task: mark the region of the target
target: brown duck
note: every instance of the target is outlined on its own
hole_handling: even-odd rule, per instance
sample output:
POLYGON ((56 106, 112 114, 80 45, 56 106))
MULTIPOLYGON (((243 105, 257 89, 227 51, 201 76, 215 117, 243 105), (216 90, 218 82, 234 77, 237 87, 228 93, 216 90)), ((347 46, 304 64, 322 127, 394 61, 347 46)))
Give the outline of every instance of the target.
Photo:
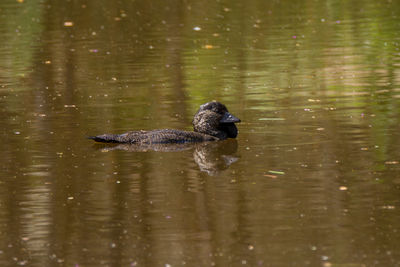
POLYGON ((112 143, 150 144, 162 144, 185 143, 223 140, 229 138, 236 138, 238 131, 235 123, 241 122, 238 118, 229 113, 225 105, 215 101, 202 104, 194 117, 193 122, 194 131, 186 131, 171 129, 166 129, 146 131, 132 131, 121 134, 106 134, 87 137, 97 142, 112 143))

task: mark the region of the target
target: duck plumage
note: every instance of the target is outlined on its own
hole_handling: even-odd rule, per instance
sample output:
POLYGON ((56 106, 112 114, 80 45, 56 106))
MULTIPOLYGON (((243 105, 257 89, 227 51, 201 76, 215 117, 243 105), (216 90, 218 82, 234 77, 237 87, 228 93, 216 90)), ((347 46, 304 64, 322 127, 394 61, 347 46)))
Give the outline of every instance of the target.
POLYGON ((241 122, 240 120, 228 112, 226 106, 218 102, 214 101, 201 105, 192 122, 195 131, 185 131, 173 129, 162 129, 147 131, 132 131, 121 134, 105 134, 87 137, 97 142, 110 143, 152 144, 187 143, 223 140, 229 138, 236 138, 238 131, 235 123, 241 122))

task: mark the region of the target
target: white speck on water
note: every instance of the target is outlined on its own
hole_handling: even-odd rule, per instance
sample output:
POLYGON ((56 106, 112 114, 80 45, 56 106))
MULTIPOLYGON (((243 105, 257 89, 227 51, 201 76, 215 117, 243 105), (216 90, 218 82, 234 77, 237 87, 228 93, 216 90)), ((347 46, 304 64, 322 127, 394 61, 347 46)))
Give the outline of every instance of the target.
POLYGON ((193 28, 193 30, 198 31, 202 30, 201 29, 201 27, 197 26, 193 28))
POLYGON ((264 121, 283 121, 286 119, 284 118, 260 118, 257 120, 264 121))

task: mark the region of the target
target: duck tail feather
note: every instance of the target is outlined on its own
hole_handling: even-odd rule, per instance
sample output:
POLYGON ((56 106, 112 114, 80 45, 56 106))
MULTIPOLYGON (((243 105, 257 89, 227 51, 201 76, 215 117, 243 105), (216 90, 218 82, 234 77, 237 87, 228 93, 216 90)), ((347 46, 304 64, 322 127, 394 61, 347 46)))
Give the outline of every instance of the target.
POLYGON ((86 138, 93 140, 97 142, 110 143, 118 143, 120 142, 116 139, 116 135, 111 135, 106 134, 102 135, 94 136, 89 136, 86 138))

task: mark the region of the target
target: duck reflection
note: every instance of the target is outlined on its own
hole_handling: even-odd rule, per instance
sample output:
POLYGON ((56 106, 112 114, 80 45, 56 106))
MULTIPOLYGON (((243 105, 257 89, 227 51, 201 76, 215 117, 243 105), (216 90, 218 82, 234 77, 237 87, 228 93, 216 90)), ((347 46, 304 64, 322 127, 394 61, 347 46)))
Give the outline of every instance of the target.
POLYGON ((100 150, 103 152, 107 152, 115 150, 122 150, 132 152, 146 152, 150 151, 167 152, 178 152, 193 149, 193 157, 199 168, 202 172, 206 172, 208 175, 213 176, 226 169, 232 164, 239 160, 239 158, 236 154, 237 150, 237 141, 234 139, 230 139, 220 142, 187 143, 177 144, 149 144, 145 145, 141 144, 94 144, 95 148, 100 150))
POLYGON ((237 140, 228 140, 224 142, 216 142, 205 144, 198 144, 194 150, 193 154, 195 162, 196 162, 200 169, 202 171, 212 176, 217 174, 221 171, 226 169, 232 164, 236 162, 239 158, 235 154, 237 150, 237 140))

